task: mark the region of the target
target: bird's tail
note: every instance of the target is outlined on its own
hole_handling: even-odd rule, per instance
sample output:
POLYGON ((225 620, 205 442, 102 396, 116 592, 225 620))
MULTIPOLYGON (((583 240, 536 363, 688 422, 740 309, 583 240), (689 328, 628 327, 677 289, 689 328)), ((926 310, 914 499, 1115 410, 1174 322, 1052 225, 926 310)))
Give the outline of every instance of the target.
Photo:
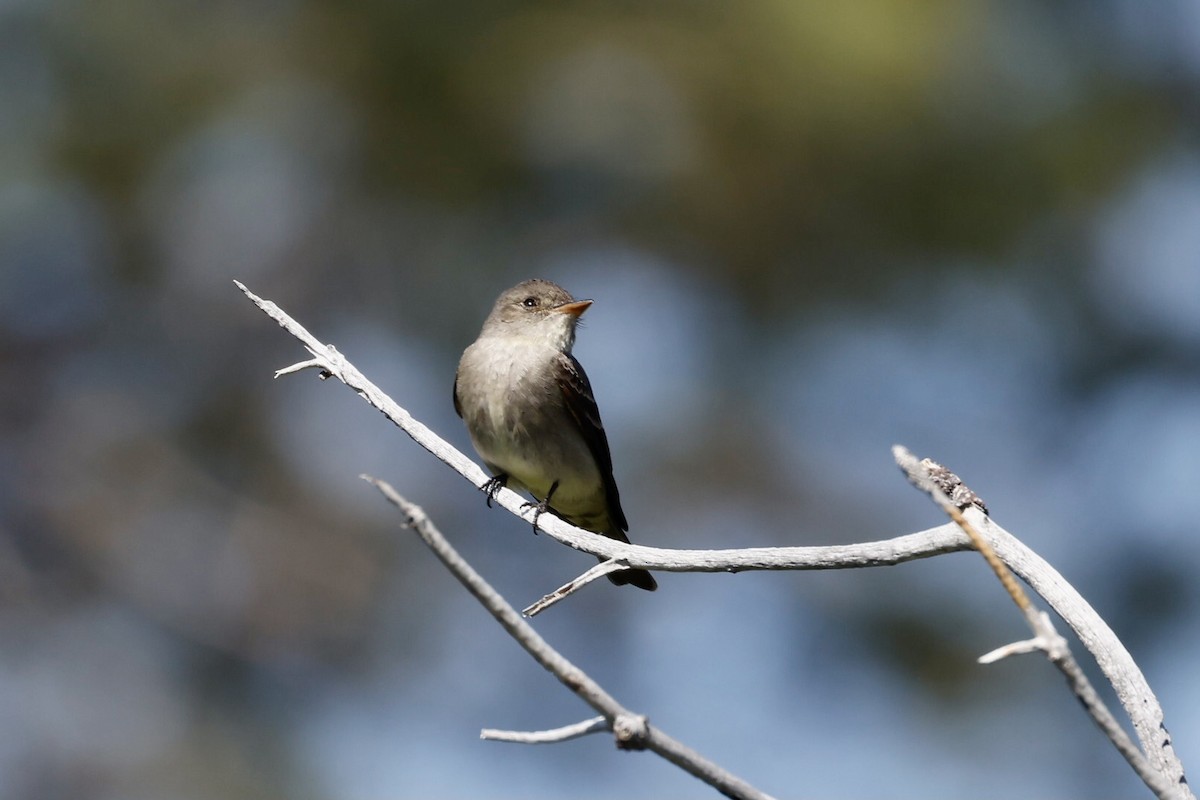
POLYGON ((658 588, 656 580, 649 571, 642 569, 626 569, 606 575, 613 584, 620 585, 628 584, 647 591, 654 591, 658 588))
MULTIPOLYGON (((631 585, 647 591, 655 591, 658 587, 656 580, 650 572, 644 569, 629 568, 616 572, 610 573, 606 576, 615 585, 631 585)), ((621 542, 628 544, 630 540, 623 530, 608 523, 599 529, 603 535, 621 542)), ((597 529, 586 526, 581 526, 592 531, 597 529)), ((602 562, 606 559, 600 558, 602 562)))

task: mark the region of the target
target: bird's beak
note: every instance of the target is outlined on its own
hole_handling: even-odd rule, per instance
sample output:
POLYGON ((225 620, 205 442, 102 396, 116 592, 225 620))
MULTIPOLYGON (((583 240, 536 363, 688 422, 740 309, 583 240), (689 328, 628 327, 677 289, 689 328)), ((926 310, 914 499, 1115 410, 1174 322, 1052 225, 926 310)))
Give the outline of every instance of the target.
POLYGON ((579 317, 589 308, 593 301, 589 300, 584 300, 576 301, 558 306, 553 309, 554 311, 564 313, 577 318, 579 317))

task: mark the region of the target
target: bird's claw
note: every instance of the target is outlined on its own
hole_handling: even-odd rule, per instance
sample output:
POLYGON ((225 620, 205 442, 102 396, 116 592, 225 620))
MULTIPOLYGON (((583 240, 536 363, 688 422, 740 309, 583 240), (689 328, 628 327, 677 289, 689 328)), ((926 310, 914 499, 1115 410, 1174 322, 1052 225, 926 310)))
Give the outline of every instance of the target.
POLYGON ((533 531, 536 536, 539 532, 539 518, 547 510, 548 506, 545 500, 537 502, 524 502, 521 507, 523 511, 531 508, 534 510, 533 523, 533 531))
POLYGON ((537 502, 526 502, 522 504, 522 510, 529 508, 534 508, 533 528, 534 534, 537 535, 539 531, 539 527, 538 523, 540 516, 550 508, 550 502, 559 485, 558 481, 554 481, 549 490, 545 498, 537 502))
POLYGON ((490 508, 493 500, 500 489, 505 487, 507 482, 508 476, 505 474, 499 474, 491 478, 483 484, 480 488, 486 495, 486 505, 490 508))

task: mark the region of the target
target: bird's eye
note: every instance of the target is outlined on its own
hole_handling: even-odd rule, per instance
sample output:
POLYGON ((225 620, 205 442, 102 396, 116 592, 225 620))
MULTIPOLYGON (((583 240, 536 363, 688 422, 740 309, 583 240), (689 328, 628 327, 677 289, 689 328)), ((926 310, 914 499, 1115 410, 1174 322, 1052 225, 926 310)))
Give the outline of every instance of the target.
POLYGON ((526 298, 522 301, 522 305, 527 308, 534 308, 538 306, 538 300, 534 297, 531 296, 526 298))

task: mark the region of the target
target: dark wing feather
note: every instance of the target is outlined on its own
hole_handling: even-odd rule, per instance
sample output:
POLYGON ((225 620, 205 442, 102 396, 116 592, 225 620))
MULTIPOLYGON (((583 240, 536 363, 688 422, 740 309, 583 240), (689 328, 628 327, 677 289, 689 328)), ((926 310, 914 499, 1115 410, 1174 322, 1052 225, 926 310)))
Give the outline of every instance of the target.
POLYGON ((557 370, 559 385, 569 411, 574 418, 596 463, 604 484, 610 518, 620 531, 628 531, 628 524, 620 504, 619 493, 614 479, 610 449, 590 383, 583 368, 571 354, 559 354, 561 369, 557 370))
POLYGON ((453 402, 454 408, 458 416, 461 418, 463 417, 462 409, 457 389, 458 379, 456 374, 453 390, 453 402))

